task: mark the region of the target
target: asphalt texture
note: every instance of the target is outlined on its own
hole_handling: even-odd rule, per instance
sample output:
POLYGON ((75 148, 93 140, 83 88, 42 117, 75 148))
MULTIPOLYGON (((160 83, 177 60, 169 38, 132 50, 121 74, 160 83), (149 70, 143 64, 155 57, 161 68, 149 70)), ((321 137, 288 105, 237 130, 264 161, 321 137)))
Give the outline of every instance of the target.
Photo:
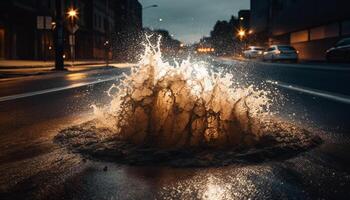
POLYGON ((323 145, 288 159, 270 160, 253 164, 238 163, 223 167, 180 168, 153 166, 133 166, 86 159, 79 154, 73 153, 54 143, 53 139, 61 129, 86 121, 92 117, 91 105, 105 105, 111 100, 105 92, 113 83, 117 83, 122 72, 127 72, 127 69, 108 69, 69 74, 59 73, 0 82, 0 199, 347 199, 350 194, 350 116, 350 105, 347 101, 350 94, 350 68, 335 65, 303 65, 299 64, 247 62, 209 58, 208 60, 216 70, 232 73, 239 83, 247 86, 253 84, 276 92, 277 97, 274 108, 282 118, 314 130, 324 141, 323 145))

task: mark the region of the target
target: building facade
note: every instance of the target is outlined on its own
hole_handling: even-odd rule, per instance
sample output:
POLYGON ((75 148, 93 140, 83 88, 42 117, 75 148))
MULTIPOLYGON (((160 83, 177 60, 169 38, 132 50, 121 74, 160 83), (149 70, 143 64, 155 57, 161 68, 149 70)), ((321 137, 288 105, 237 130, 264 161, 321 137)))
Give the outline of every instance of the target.
MULTIPOLYGON (((76 8, 78 12, 78 18, 76 22, 79 28, 74 34, 75 38, 74 48, 76 52, 74 56, 78 59, 104 59, 107 57, 111 57, 112 52, 109 43, 111 39, 111 36, 115 29, 114 24, 115 12, 112 10, 114 2, 113 0, 75 0, 72 5, 66 5, 66 11, 71 7, 76 8)), ((66 51, 69 56, 70 45, 69 36, 66 36, 66 51)), ((71 34, 68 30, 67 35, 71 34)))
POLYGON ((239 26, 245 30, 248 31, 250 28, 250 10, 240 10, 238 13, 239 26))
MULTIPOLYGON (((10 1, 0 1, 0 59, 45 59, 44 56, 50 57, 53 43, 52 39, 51 22, 50 20, 45 21, 43 17, 38 24, 38 16, 53 16, 54 12, 54 0, 39 1, 35 0, 12 0, 10 1), (45 29, 46 26, 50 28, 45 29)), ((49 19, 53 18, 46 18, 49 19)))
MULTIPOLYGON (((142 5, 136 0, 60 0, 63 6, 62 13, 64 17, 64 28, 65 42, 64 54, 67 59, 102 59, 116 57, 126 58, 129 54, 124 52, 132 52, 131 47, 135 47, 135 39, 142 31, 142 5), (71 21, 66 14, 69 9, 77 9, 77 18, 71 21), (73 35, 72 27, 77 28, 73 35)), ((0 59, 50 60, 54 58, 53 35, 55 24, 56 0, 9 0, 5 1, 0 1, 0 59)))
POLYGON ((134 60, 139 53, 141 43, 142 35, 142 6, 138 0, 116 0, 116 4, 114 5, 115 17, 115 31, 112 36, 113 40, 113 51, 118 52, 114 56, 115 59, 122 61, 130 61, 134 60))
POLYGON ((346 37, 350 37, 350 14, 349 10, 350 2, 347 0, 334 0, 332 1, 326 0, 251 0, 251 27, 259 39, 260 43, 271 44, 292 44, 300 53, 300 58, 310 60, 325 60, 325 51, 342 38, 346 37))

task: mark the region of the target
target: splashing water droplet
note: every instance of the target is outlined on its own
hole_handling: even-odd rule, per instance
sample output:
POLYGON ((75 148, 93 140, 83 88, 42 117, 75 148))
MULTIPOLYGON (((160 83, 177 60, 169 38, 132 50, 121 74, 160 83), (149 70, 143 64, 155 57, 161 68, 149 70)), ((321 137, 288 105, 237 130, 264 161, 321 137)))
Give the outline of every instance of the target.
MULTIPOLYGON (((286 142, 291 141, 294 145, 296 139, 304 140, 304 144, 300 141, 301 147, 307 143, 305 138, 309 138, 309 144, 314 144, 312 137, 303 137, 311 135, 308 131, 295 127, 290 124, 273 120, 273 113, 269 110, 273 100, 268 96, 272 91, 258 90, 252 85, 248 87, 241 87, 237 85, 232 74, 214 72, 208 63, 202 62, 193 62, 188 59, 174 65, 162 60, 162 55, 160 49, 160 37, 156 46, 151 45, 147 36, 148 43, 145 47, 145 51, 138 65, 132 68, 130 74, 125 76, 118 85, 113 84, 108 92, 112 99, 109 105, 102 107, 93 106, 96 119, 84 127, 77 127, 65 130, 59 134, 58 138, 68 138, 76 144, 67 143, 68 145, 82 148, 96 154, 95 146, 86 146, 86 138, 92 138, 97 145, 101 140, 109 142, 125 141, 134 145, 162 149, 193 149, 197 148, 214 149, 228 149, 250 148, 267 144, 276 144, 280 141, 286 142)), ((106 149, 124 149, 128 147, 113 144, 111 148, 106 149)), ((113 151, 113 156, 124 154, 119 152, 113 151)))
POLYGON ((145 53, 138 66, 131 69, 131 74, 126 77, 118 87, 114 85, 110 88, 117 88, 117 93, 110 95, 114 98, 108 107, 95 110, 96 115, 101 122, 107 121, 106 118, 115 117, 112 121, 108 120, 110 127, 117 128, 116 134, 123 138, 139 144, 147 143, 159 147, 190 147, 202 145, 223 147, 245 143, 242 139, 246 137, 253 138, 258 137, 259 133, 255 131, 261 122, 257 118, 264 119, 267 114, 270 100, 267 96, 267 92, 257 90, 252 86, 245 88, 240 88, 234 85, 233 75, 216 73, 209 69, 209 64, 202 62, 191 62, 187 60, 183 61, 175 67, 163 61, 158 41, 156 48, 150 44, 145 47, 145 53))

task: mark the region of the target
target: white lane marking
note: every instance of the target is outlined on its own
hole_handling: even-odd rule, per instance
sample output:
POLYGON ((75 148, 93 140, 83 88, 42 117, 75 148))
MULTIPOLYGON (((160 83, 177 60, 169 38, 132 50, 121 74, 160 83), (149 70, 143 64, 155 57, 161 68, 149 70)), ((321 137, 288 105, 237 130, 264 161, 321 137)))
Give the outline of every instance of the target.
POLYGON ((268 80, 266 82, 271 84, 276 85, 283 88, 287 89, 304 93, 320 97, 335 101, 343 103, 350 104, 350 96, 338 94, 336 94, 328 92, 310 88, 298 86, 276 81, 268 80))
POLYGON ((341 63, 342 67, 338 67, 333 64, 328 64, 329 66, 320 65, 314 64, 304 64, 300 63, 298 64, 280 63, 276 63, 266 62, 254 60, 237 60, 239 59, 234 60, 225 58, 220 58, 215 60, 218 60, 216 61, 224 62, 224 64, 234 64, 238 62, 243 63, 248 63, 259 64, 262 66, 268 66, 289 68, 302 69, 322 70, 339 71, 350 71, 350 65, 346 64, 342 64, 341 63))
POLYGON ((321 70, 339 71, 350 71, 350 70, 349 66, 337 67, 333 65, 329 66, 325 66, 314 64, 298 64, 280 63, 270 63, 255 61, 252 62, 266 66, 284 67, 288 68, 303 69, 321 70))
POLYGON ((17 99, 29 97, 38 95, 56 92, 66 90, 77 88, 85 86, 92 85, 104 82, 115 80, 122 76, 113 76, 115 77, 100 80, 89 82, 78 83, 67 86, 54 88, 48 89, 32 92, 25 93, 0 97, 0 102, 8 101, 17 99))

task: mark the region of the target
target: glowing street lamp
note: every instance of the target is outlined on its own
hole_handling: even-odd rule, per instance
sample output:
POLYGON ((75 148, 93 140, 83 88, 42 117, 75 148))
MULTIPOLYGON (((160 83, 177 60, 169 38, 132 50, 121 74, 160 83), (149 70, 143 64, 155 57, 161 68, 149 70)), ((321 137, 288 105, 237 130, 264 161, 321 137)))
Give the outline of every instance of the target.
POLYGON ((78 11, 75 9, 71 8, 67 13, 69 19, 73 20, 74 19, 78 17, 78 11))
POLYGON ((71 8, 67 11, 67 17, 69 21, 68 24, 70 31, 69 39, 70 49, 71 57, 72 61, 72 65, 73 65, 75 58, 75 33, 79 27, 75 24, 76 22, 75 18, 76 20, 78 17, 78 13, 77 9, 71 8))
POLYGON ((244 30, 240 30, 238 33, 239 36, 244 37, 245 35, 245 31, 244 30))
POLYGON ((246 36, 246 34, 245 30, 241 28, 242 29, 239 29, 237 34, 241 40, 246 36))

